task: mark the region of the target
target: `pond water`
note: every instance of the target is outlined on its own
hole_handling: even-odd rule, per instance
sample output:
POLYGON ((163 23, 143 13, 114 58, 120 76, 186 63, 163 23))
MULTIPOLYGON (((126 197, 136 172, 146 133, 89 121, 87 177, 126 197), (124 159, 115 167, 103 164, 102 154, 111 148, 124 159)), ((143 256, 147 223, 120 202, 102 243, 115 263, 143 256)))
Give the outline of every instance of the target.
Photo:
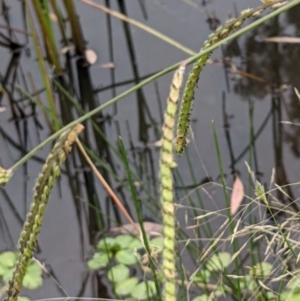
MULTIPOLYGON (((213 63, 207 65, 202 73, 195 96, 192 117, 192 133, 186 155, 178 159, 178 169, 183 182, 176 176, 176 187, 188 186, 194 203, 198 204, 195 189, 207 176, 217 182, 220 174, 214 143, 211 120, 215 122, 227 184, 230 188, 233 183, 233 173, 238 172, 244 184, 248 182, 248 173, 244 162, 250 160, 259 180, 269 186, 273 167, 276 171, 275 182, 280 185, 298 182, 300 177, 299 160, 300 153, 299 126, 279 123, 284 120, 297 123, 300 118, 300 104, 295 95, 293 87, 300 89, 300 76, 299 44, 268 43, 263 41, 263 37, 284 36, 300 36, 300 7, 296 7, 287 13, 266 23, 237 40, 214 52, 212 56, 213 63), (253 156, 246 150, 250 140, 250 103, 253 107, 253 131, 257 138, 252 148, 253 156)), ((111 228, 118 217, 103 187, 88 171, 83 175, 79 159, 69 160, 69 178, 65 173, 51 195, 39 241, 38 259, 45 264, 69 296, 85 296, 110 297, 110 289, 100 275, 89 273, 86 268, 86 260, 91 256, 96 235, 103 229, 111 228), (99 228, 95 206, 102 210, 104 226, 99 228), (71 190, 70 181, 76 186, 71 190)), ((76 57, 71 58, 73 81, 77 95, 93 96, 94 105, 105 102, 129 88, 141 79, 188 57, 183 51, 134 26, 128 26, 117 18, 108 19, 105 13, 79 1, 75 1, 87 47, 97 54, 97 62, 87 70, 91 78, 81 72, 78 77, 76 66, 76 57), (81 92, 77 86, 91 79, 95 94, 81 92), (114 69, 102 67, 113 62, 114 69)), ((119 101, 116 105, 108 108, 98 117, 109 141, 118 149, 118 138, 122 137, 129 156, 131 166, 140 181, 137 186, 143 184, 149 191, 151 197, 138 188, 141 198, 146 203, 143 207, 144 217, 159 223, 159 209, 149 210, 146 205, 158 201, 155 181, 158 171, 158 161, 159 149, 153 145, 159 139, 163 112, 172 74, 168 74, 119 101)), ((31 92, 42 89, 43 85, 33 45, 31 40, 15 62, 9 60, 18 53, 2 46, 0 66, 2 84, 9 91, 9 95, 4 94, 0 103, 7 110, 0 113, 0 154, 1 166, 9 167, 50 134, 49 128, 41 111, 37 107, 36 118, 31 117, 32 109, 28 101, 18 101, 23 97, 14 85, 20 85, 31 92), (12 69, 8 73, 9 61, 12 69)), ((213 0, 209 1, 175 0, 121 1, 108 1, 112 10, 126 9, 128 16, 143 23, 172 38, 196 53, 211 32, 208 20, 223 23, 226 19, 249 6, 249 1, 213 0)), ((18 170, 6 188, 1 190, 0 199, 1 219, 0 250, 14 249, 28 208, 32 198, 32 188, 42 166, 41 160, 45 159, 50 149, 48 145, 24 166, 18 170)), ((122 188, 121 183, 127 179, 124 166, 114 153, 101 146, 89 128, 85 137, 91 141, 92 149, 117 176, 118 181, 108 172, 104 173, 112 187, 130 211, 134 211, 129 191, 122 188)), ((221 189, 209 185, 205 193, 199 188, 206 210, 224 209, 226 205, 221 189)), ((33 292, 24 292, 35 299, 63 296, 62 290, 51 277, 45 277, 44 286, 33 292)), ((12 28, 24 29, 20 2, 13 1, 9 13, 12 28)), ((178 219, 182 228, 195 223, 190 217, 187 208, 178 211, 178 219)), ((184 189, 176 189, 179 204, 188 205, 184 189)), ((300 188, 295 184, 288 193, 296 200, 300 194, 300 188)), ((25 40, 24 34, 17 34, 12 38, 22 44, 25 40)), ((212 229, 216 231, 223 222, 222 218, 213 222, 212 229)), ((82 99, 85 110, 89 109, 87 99, 82 99)), ((42 102, 47 101, 44 92, 40 96, 42 102)), ((261 4, 258 0, 251 3, 253 7, 261 4)), ((4 35, 8 36, 7 30, 1 29, 4 35)), ((65 63, 66 59, 62 54, 61 61, 65 63)), ((59 35, 57 25, 54 30, 59 35)))

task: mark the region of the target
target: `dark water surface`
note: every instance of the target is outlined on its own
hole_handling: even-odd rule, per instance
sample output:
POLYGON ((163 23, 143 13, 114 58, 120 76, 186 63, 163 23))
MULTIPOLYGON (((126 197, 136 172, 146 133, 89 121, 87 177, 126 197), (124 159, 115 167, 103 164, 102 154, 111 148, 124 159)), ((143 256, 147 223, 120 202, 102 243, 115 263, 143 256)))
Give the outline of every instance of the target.
MULTIPOLYGON (((255 133, 263 126, 260 134, 255 143, 255 154, 252 158, 254 169, 262 183, 269 183, 273 167, 278 171, 275 182, 281 185, 298 182, 300 177, 299 160, 300 153, 299 128, 291 125, 281 125, 279 121, 299 122, 300 105, 293 92, 293 87, 300 89, 300 76, 299 44, 278 44, 261 42, 261 36, 300 36, 300 7, 289 12, 265 24, 220 50, 215 51, 211 58, 219 62, 206 65, 196 92, 192 118, 193 135, 188 148, 189 158, 194 169, 195 179, 194 183, 186 156, 178 160, 180 173, 185 185, 199 184, 207 176, 216 181, 220 173, 217 161, 212 132, 211 121, 215 121, 228 186, 232 186, 234 172, 239 172, 243 181, 247 182, 248 176, 244 161, 249 161, 248 151, 230 168, 249 143, 250 101, 254 104, 253 128, 255 133), (231 151, 224 130, 224 102, 230 127, 231 151), (230 72, 229 68, 242 70, 260 79, 252 79, 230 72), (225 56, 228 66, 226 72, 220 61, 225 56), (284 92, 277 91, 282 85, 288 85, 284 92)), ((98 57, 96 64, 90 67, 90 75, 100 103, 104 103, 132 86, 137 76, 143 78, 187 57, 186 53, 131 25, 129 35, 121 21, 111 18, 111 39, 114 51, 109 51, 109 38, 106 14, 79 1, 75 1, 87 47, 94 50, 98 57), (99 66, 113 61, 115 67, 112 80, 112 71, 99 66), (113 85, 115 89, 102 89, 113 85), (132 42, 130 51, 128 41, 132 42)), ((76 198, 72 194, 67 176, 63 176, 51 195, 39 241, 40 251, 36 256, 48 266, 69 296, 85 296, 108 297, 98 278, 88 274, 85 263, 91 254, 96 226, 88 212, 88 192, 82 188, 82 194, 76 198), (78 204, 78 215, 74 204, 78 204)), ((127 96, 115 106, 104 110, 103 115, 112 117, 105 124, 106 134, 110 142, 116 146, 119 135, 123 138, 134 170, 142 183, 148 187, 154 199, 158 202, 157 193, 151 184, 157 174, 158 149, 153 146, 145 147, 159 139, 162 114, 160 105, 164 108, 172 74, 169 74, 146 86, 140 92, 127 96)), ((137 0, 124 1, 128 16, 140 21, 174 39, 197 52, 211 31, 207 22, 208 16, 215 16, 222 23, 231 15, 248 7, 250 1, 212 0, 204 7, 199 0, 184 1, 150 0, 145 1, 147 21, 137 0)), ((32 158, 24 168, 20 168, 0 196, 1 231, 0 236, 0 250, 13 249, 16 244, 22 224, 8 203, 13 204, 22 221, 32 199, 32 188, 42 165, 32 158)), ((0 154, 1 166, 9 167, 23 156, 18 147, 27 152, 48 136, 49 132, 41 112, 37 112, 37 119, 45 128, 38 130, 33 117, 23 118, 17 110, 18 122, 11 120, 12 114, 7 97, 3 96, 0 105, 7 107, 5 112, 0 113, 0 154), (8 135, 16 145, 7 140, 8 135)), ((34 49, 30 42, 31 57, 22 50, 19 65, 26 77, 31 73, 36 89, 41 89, 43 85, 39 72, 34 49)), ((43 287, 28 294, 35 299, 62 296, 62 292, 51 278, 46 278, 43 287)), ((223 209, 226 205, 220 190, 209 186, 208 191, 214 198, 202 193, 206 210, 223 209)), ((106 215, 116 218, 111 206, 107 206, 107 195, 99 183, 95 181, 98 202, 106 215)), ((19 1, 12 1, 10 13, 11 25, 17 28, 23 28, 19 1)), ((8 49, 1 48, 0 72, 3 82, 12 54, 8 49)), ((128 190, 121 190, 118 182, 111 180, 112 186, 122 201, 127 202, 129 208, 133 209, 128 190)), ((126 174, 120 161, 113 154, 111 160, 117 175, 125 181, 126 174)), ((153 214, 144 208, 144 215, 159 223, 158 210, 153 214)), ((185 227, 186 210, 180 209, 178 216, 181 226, 185 227)), ((178 202, 187 206, 183 190, 177 189, 178 202)), ((50 145, 37 154, 38 158, 45 159, 50 149, 50 145)), ((119 11, 121 1, 111 1, 111 9, 119 11)), ((300 194, 299 186, 295 185, 291 192, 296 200, 300 194)), ((12 94, 15 101, 21 97, 15 90, 12 94)), ((220 226, 222 219, 211 226, 217 230, 220 226)), ((153 202, 144 193, 141 197, 146 202, 153 202)), ((9 77, 8 86, 12 90, 13 77, 9 77)), ((22 111, 28 112, 32 111, 22 103, 22 111)), ((260 1, 251 1, 251 7, 259 5, 260 1)), ((110 166, 110 162, 104 153, 103 160, 110 166)), ((34 88, 29 84, 25 88, 32 92, 34 88)), ((18 41, 23 42, 24 36, 18 35, 18 41)), ((80 185, 84 185, 84 179, 80 176, 80 185)), ((177 177, 177 187, 182 185, 177 177)), ((112 226, 105 221, 106 228, 112 226)), ((45 101, 45 93, 40 98, 45 101)), ((73 172, 80 170, 72 167, 73 172)), ((19 78, 21 69, 17 70, 19 78)))

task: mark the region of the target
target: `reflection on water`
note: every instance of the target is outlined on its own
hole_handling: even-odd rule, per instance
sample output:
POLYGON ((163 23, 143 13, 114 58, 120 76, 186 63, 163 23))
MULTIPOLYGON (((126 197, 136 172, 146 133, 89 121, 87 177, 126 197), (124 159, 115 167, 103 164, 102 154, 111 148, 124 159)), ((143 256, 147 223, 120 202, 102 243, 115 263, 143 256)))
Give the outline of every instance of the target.
MULTIPOLYGON (((225 203, 221 193, 209 185, 207 189, 213 195, 214 201, 199 189, 194 192, 197 196, 186 197, 188 193, 211 179, 217 181, 219 174, 211 128, 211 120, 215 120, 229 187, 237 172, 246 183, 249 178, 243 161, 250 161, 258 179, 269 186, 273 167, 276 171, 274 182, 281 186, 298 181, 300 175, 297 161, 300 153, 299 126, 280 123, 285 120, 300 124, 300 104, 292 88, 299 87, 299 44, 283 44, 263 42, 263 36, 300 36, 299 6, 284 15, 276 18, 216 51, 212 58, 215 62, 204 70, 195 98, 192 127, 193 132, 186 156, 178 160, 179 167, 175 175, 176 183, 176 196, 179 203, 199 208, 201 201, 207 210, 224 209, 225 203)), ((83 113, 73 107, 60 86, 77 100, 83 111, 88 111, 105 102, 157 71, 185 58, 185 54, 150 35, 100 11, 76 1, 86 47, 95 51, 99 57, 95 65, 88 66, 84 58, 84 49, 67 50, 65 54, 60 53, 61 49, 76 42, 70 40, 72 29, 66 19, 65 27, 67 39, 62 38, 58 25, 53 23, 63 72, 55 75, 47 62, 48 70, 58 84, 53 83, 56 104, 59 109, 62 123, 66 124, 83 113), (115 68, 100 68, 108 62, 113 62, 115 68)), ((60 283, 60 288, 52 278, 47 277, 43 287, 31 294, 35 299, 65 295, 78 296, 112 297, 109 286, 101 273, 87 272, 85 264, 99 235, 118 223, 125 222, 118 209, 90 171, 81 155, 75 152, 65 165, 62 178, 52 195, 40 239, 37 257, 46 264, 52 276, 60 283)), ((128 152, 131 167, 135 174, 135 183, 145 220, 160 221, 158 214, 159 210, 157 184, 158 149, 152 143, 159 140, 162 117, 171 76, 168 75, 128 96, 112 107, 93 117, 94 126, 88 121, 82 140, 91 149, 90 155, 102 174, 121 200, 130 214, 136 219, 124 165, 120 157, 118 138, 122 137, 128 152)), ((1 46, 1 83, 0 106, 6 108, 6 112, 0 112, 1 150, 0 154, 1 166, 8 167, 48 136, 53 130, 50 121, 40 108, 40 103, 47 104, 44 83, 39 72, 35 50, 29 35, 28 25, 24 20, 24 8, 21 2, 14 2, 2 1, 4 14, 1 18, 0 42, 1 46), (34 102, 19 91, 18 85, 30 92, 34 102)), ((232 15, 248 6, 248 1, 240 1, 233 7, 231 1, 187 1, 177 0, 175 5, 164 1, 131 1, 107 1, 103 4, 135 19, 139 20, 173 38, 196 51, 220 20, 222 24, 228 16, 228 11, 232 15)), ((32 196, 32 188, 43 161, 50 149, 48 146, 16 172, 12 181, 0 195, 1 233, 0 250, 15 248, 19 233, 32 196)), ((276 198, 298 210, 298 205, 290 201, 298 198, 299 188, 287 186, 283 191, 277 190, 276 198)), ((191 225, 195 222, 185 219, 193 215, 187 210, 180 209, 178 217, 181 226, 191 225)), ((218 230, 222 220, 211 225, 213 229, 218 230)))

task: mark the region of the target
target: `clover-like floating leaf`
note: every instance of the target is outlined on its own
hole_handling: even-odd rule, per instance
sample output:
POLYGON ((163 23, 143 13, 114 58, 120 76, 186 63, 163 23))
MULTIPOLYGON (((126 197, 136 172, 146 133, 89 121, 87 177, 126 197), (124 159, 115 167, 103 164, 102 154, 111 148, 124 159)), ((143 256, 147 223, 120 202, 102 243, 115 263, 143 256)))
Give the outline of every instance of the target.
POLYGON ((12 268, 13 268, 16 262, 17 256, 17 254, 15 252, 7 251, 0 254, 0 263, 3 267, 12 268))
POLYGON ((6 273, 8 268, 1 265, 1 262, 0 265, 0 276, 6 275, 4 274, 6 273))
POLYGON ((117 283, 122 282, 129 277, 130 271, 128 267, 123 264, 119 264, 109 269, 107 276, 108 274, 108 278, 111 282, 115 282, 117 283))
POLYGON ((140 249, 144 249, 144 246, 142 242, 139 238, 135 237, 130 243, 127 248, 130 249, 134 250, 134 249, 138 250, 140 249))
POLYGON ((134 277, 127 279, 126 280, 116 284, 115 289, 116 294, 120 296, 124 296, 130 294, 132 291, 136 286, 138 282, 138 278, 134 277))
POLYGON ((215 292, 213 292, 216 297, 218 297, 225 296, 226 292, 226 286, 222 285, 224 284, 219 284, 221 285, 218 285, 216 289, 213 291, 215 292))
POLYGON ((12 277, 13 273, 13 268, 9 268, 11 269, 7 269, 6 268, 5 273, 2 277, 4 282, 8 282, 12 277))
POLYGON ((287 288, 291 290, 293 290, 293 292, 298 291, 296 292, 300 292, 300 279, 299 275, 294 276, 287 284, 286 287, 287 288))
POLYGON ((35 262, 33 260, 28 267, 25 274, 23 282, 23 286, 28 289, 36 289, 42 285, 43 281, 42 275, 42 271, 41 267, 35 262))
POLYGON ((300 292, 294 293, 290 291, 284 291, 280 296, 280 300, 289 301, 296 301, 300 300, 300 292))
POLYGON ((24 288, 30 289, 32 290, 36 289, 42 285, 43 281, 42 277, 41 276, 37 276, 33 274, 29 273, 26 273, 23 280, 23 284, 24 288))
POLYGON ((140 254, 136 253, 135 253, 131 250, 121 250, 117 252, 115 257, 118 262, 127 265, 131 265, 137 263, 140 259, 140 254))
POLYGON ((135 286, 131 293, 131 296, 139 300, 143 300, 149 298, 150 298, 156 294, 156 290, 154 281, 144 281, 135 286))
POLYGON ((26 274, 29 274, 33 276, 33 277, 35 276, 37 277, 42 275, 42 271, 41 267, 35 262, 33 260, 30 265, 29 265, 27 269, 26 274))
POLYGON ((207 264, 207 268, 212 272, 213 271, 222 271, 227 267, 228 267, 231 261, 231 257, 230 253, 226 252, 219 252, 218 254, 214 254, 210 259, 207 264))
POLYGON ((201 270, 199 271, 193 276, 192 281, 195 282, 205 282, 209 281, 209 279, 211 274, 209 270, 201 270))
POLYGON ((121 249, 123 249, 127 248, 129 244, 133 241, 133 237, 129 235, 120 235, 115 238, 115 243, 119 245, 121 249))
POLYGON ((241 277, 239 283, 239 285, 241 289, 245 289, 245 288, 249 289, 249 285, 250 287, 252 280, 253 282, 253 278, 249 275, 244 275, 246 276, 241 277))
POLYGON ((110 254, 104 253, 96 252, 93 256, 87 263, 88 267, 93 270, 94 269, 98 269, 103 268, 107 266, 111 257, 110 254))
POLYGON ((200 296, 195 297, 192 301, 212 301, 213 299, 208 295, 205 294, 200 296))
POLYGON ((157 237, 156 237, 151 240, 149 244, 150 244, 150 248, 153 248, 157 250, 162 250, 163 248, 163 237, 161 236, 157 237))
POLYGON ((97 249, 106 251, 109 250, 113 249, 116 244, 116 242, 114 238, 108 237, 106 238, 104 238, 99 241, 97 245, 97 249))
POLYGON ((262 262, 252 267, 251 268, 249 274, 256 277, 265 277, 269 276, 273 268, 271 264, 267 262, 262 262))

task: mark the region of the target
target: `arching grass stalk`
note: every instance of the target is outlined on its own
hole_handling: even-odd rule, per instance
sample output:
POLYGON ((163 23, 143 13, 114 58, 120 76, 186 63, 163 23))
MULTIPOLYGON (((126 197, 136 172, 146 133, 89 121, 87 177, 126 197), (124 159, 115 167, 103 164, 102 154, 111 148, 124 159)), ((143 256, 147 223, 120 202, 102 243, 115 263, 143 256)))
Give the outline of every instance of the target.
POLYGON ((73 144, 76 140, 77 136, 83 129, 82 125, 78 124, 71 129, 63 133, 59 138, 48 157, 36 182, 33 199, 32 203, 21 233, 19 241, 19 250, 18 259, 12 278, 9 282, 7 293, 7 298, 3 301, 16 301, 22 286, 23 279, 25 275, 27 267, 32 257, 37 241, 37 237, 40 231, 46 206, 47 205, 51 190, 60 174, 60 165, 65 161, 67 156, 70 152, 73 144))
MULTIPOLYGON (((14 171, 20 167, 39 151, 41 149, 50 142, 54 140, 66 130, 71 128, 77 124, 77 123, 81 123, 110 106, 119 101, 125 97, 157 79, 168 73, 173 71, 180 66, 181 62, 178 62, 168 67, 157 73, 142 81, 138 84, 123 92, 110 100, 73 121, 57 132, 50 136, 32 150, 26 155, 22 157, 19 161, 14 164, 11 169, 14 171)), ((195 55, 186 60, 187 65, 192 63, 221 46, 233 40, 247 32, 257 27, 267 21, 292 8, 295 6, 300 4, 300 0, 294 0, 263 17, 257 20, 245 27, 232 34, 228 38, 223 39, 195 55)), ((28 93, 22 87, 17 85, 17 89, 26 96, 28 93)))
MULTIPOLYGON (((199 58, 199 59, 194 65, 192 70, 190 73, 184 90, 177 127, 177 133, 175 151, 180 155, 182 155, 183 151, 187 144, 187 138, 189 130, 190 124, 190 118, 194 96, 195 91, 199 78, 200 74, 206 63, 213 51, 209 51, 199 58)), ((272 8, 275 9, 288 2, 286 0, 282 0, 272 1, 265 2, 262 6, 252 9, 247 9, 241 12, 239 16, 235 18, 228 20, 224 25, 219 27, 215 32, 210 35, 208 39, 204 42, 204 46, 201 48, 200 52, 205 51, 213 45, 228 37, 229 34, 234 30, 239 29, 246 20, 250 18, 259 16, 262 12, 268 8, 272 8)))
POLYGON ((164 288, 163 291, 163 301, 176 301, 176 266, 175 243, 176 238, 175 235, 175 207, 173 201, 173 180, 172 169, 177 165, 173 160, 173 144, 175 120, 180 92, 180 88, 182 84, 184 69, 185 71, 185 64, 182 64, 176 72, 173 77, 167 102, 167 106, 164 118, 164 122, 162 130, 162 144, 160 156, 160 173, 159 177, 160 183, 160 200, 162 208, 163 220, 163 228, 164 244, 162 258, 162 268, 164 288))

